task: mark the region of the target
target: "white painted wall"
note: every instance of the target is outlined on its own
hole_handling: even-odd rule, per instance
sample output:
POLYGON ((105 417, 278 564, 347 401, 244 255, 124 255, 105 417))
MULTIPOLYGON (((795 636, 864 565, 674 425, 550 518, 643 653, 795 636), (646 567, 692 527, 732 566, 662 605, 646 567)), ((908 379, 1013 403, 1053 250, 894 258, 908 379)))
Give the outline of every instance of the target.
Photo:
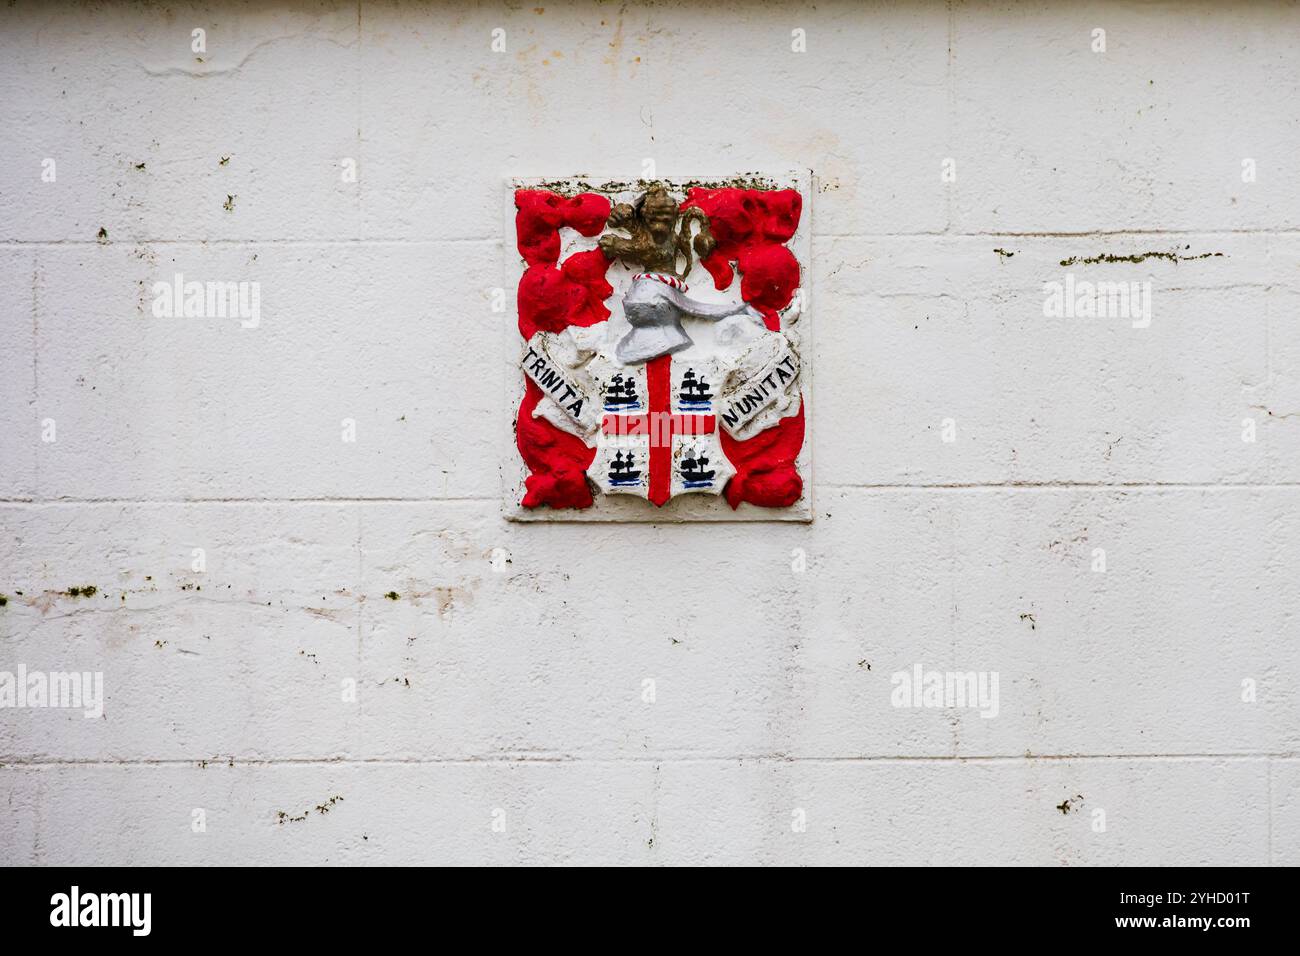
POLYGON ((1300 178, 1299 12, 1276 5, 771 5, 487 5, 345 4, 47 5, 21 1, 0 10, 0 594, 0 668, 102 670, 107 696, 103 720, 53 709, 0 710, 0 859, 7 863, 227 862, 1300 863, 1300 178), (816 520, 811 526, 510 525, 499 517, 500 321, 489 300, 503 273, 500 184, 509 175, 639 172, 646 157, 665 175, 812 168, 816 520), (891 674, 915 666, 1000 674, 1000 714, 891 707, 891 674), (153 316, 151 284, 174 276, 262 284, 262 324, 153 316), (1043 282, 1076 279, 1152 282, 1153 321, 1043 317, 1043 282), (1061 259, 1153 251, 1217 258, 1071 266, 1061 259), (340 419, 357 420, 357 443, 340 442, 340 419), (359 162, 358 183, 340 181, 343 158, 359 162), (357 703, 340 701, 343 678, 359 682, 357 703))

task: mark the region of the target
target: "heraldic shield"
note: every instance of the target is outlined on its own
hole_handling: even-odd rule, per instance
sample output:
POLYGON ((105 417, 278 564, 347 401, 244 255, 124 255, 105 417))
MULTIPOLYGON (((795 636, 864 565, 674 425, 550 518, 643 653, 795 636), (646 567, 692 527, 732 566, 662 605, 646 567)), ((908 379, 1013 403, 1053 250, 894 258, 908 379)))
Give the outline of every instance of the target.
POLYGON ((807 246, 806 176, 683 184, 670 180, 630 185, 576 180, 545 184, 512 184, 507 205, 523 267, 517 286, 517 328, 513 328, 512 444, 519 464, 505 470, 506 515, 517 520, 811 520, 809 458, 804 444, 809 393, 809 312, 801 281, 807 246))
POLYGON ((607 383, 597 454, 588 473, 605 494, 634 494, 661 506, 673 496, 692 492, 719 495, 735 471, 721 449, 714 405, 712 362, 698 362, 666 355, 649 360, 643 371, 645 403, 626 404, 627 398, 634 398, 638 375, 616 373, 620 381, 607 383))

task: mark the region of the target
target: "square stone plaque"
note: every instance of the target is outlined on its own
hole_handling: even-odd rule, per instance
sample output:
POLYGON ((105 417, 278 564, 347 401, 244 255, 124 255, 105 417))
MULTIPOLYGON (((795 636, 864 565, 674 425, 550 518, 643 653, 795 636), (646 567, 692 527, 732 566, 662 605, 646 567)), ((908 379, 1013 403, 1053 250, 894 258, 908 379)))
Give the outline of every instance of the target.
POLYGON ((808 431, 811 385, 811 313, 807 288, 810 176, 799 173, 690 180, 668 178, 633 182, 577 177, 553 181, 511 181, 506 194, 506 360, 508 441, 503 464, 504 512, 513 520, 641 521, 812 520, 811 458, 808 431))

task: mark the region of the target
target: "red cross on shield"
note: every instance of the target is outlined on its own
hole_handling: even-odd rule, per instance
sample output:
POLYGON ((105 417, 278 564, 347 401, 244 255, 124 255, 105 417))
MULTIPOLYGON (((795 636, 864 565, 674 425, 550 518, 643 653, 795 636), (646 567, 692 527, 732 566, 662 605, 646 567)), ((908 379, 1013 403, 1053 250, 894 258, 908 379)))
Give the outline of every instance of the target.
POLYGON ((658 507, 664 504, 671 498, 672 476, 672 447, 674 435, 711 435, 717 426, 715 416, 673 413, 671 409, 671 355, 666 355, 650 360, 646 365, 648 404, 647 412, 633 414, 605 413, 602 420, 602 433, 608 436, 649 436, 648 499, 658 507))

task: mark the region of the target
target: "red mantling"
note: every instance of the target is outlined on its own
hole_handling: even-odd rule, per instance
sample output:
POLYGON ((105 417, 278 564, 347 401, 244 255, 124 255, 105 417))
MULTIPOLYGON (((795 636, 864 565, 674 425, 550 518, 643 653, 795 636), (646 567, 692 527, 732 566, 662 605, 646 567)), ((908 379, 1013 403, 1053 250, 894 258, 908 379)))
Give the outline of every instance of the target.
MULTIPOLYGON (((711 233, 718 243, 713 253, 702 261, 720 291, 729 287, 740 270, 742 299, 762 312, 766 326, 773 331, 780 331, 779 310, 789 305, 800 282, 799 263, 785 245, 798 229, 803 199, 796 190, 767 191, 732 188, 710 189, 692 188, 682 208, 699 207, 709 216, 711 233)), ((794 466, 804 440, 805 409, 801 400, 800 411, 747 440, 739 441, 723 430, 720 435, 723 450, 737 471, 724 492, 733 509, 743 501, 766 507, 785 507, 796 503, 802 492, 802 480, 794 466)))
MULTIPOLYGON (((559 333, 569 326, 589 326, 608 319, 610 313, 603 303, 614 291, 605 278, 608 261, 600 250, 576 253, 557 266, 561 245, 559 230, 567 226, 588 237, 601 233, 611 208, 608 198, 587 192, 568 199, 547 190, 517 190, 515 196, 518 249, 527 266, 518 286, 519 332, 525 341, 539 330, 559 333)), ((594 503, 585 475, 596 453, 579 438, 532 414, 544 393, 529 379, 516 422, 516 443, 531 474, 525 479, 526 493, 521 503, 526 507, 585 508, 594 503)))
POLYGON ((517 190, 515 194, 518 250, 528 266, 543 264, 554 265, 558 260, 561 246, 559 229, 567 225, 585 236, 597 236, 603 229, 611 208, 610 200, 597 194, 584 193, 569 199, 547 190, 517 190))

